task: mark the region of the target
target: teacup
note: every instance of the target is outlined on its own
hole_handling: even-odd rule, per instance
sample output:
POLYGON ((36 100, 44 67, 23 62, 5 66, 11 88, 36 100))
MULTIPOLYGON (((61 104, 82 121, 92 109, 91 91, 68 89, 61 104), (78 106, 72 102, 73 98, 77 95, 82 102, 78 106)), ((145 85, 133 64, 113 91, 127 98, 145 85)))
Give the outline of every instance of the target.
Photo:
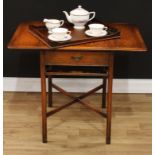
POLYGON ((107 30, 108 29, 105 25, 101 24, 93 23, 94 24, 89 24, 88 26, 90 30, 90 32, 96 35, 103 33, 102 32, 107 30))
POLYGON ((63 25, 64 24, 64 20, 50 19, 44 19, 43 22, 44 22, 46 26, 49 31, 53 29, 53 28, 57 28, 63 25))
POLYGON ((66 36, 71 34, 71 30, 70 32, 67 28, 55 28, 50 31, 50 32, 54 38, 55 36, 56 39, 60 39, 60 40, 66 37, 66 36))

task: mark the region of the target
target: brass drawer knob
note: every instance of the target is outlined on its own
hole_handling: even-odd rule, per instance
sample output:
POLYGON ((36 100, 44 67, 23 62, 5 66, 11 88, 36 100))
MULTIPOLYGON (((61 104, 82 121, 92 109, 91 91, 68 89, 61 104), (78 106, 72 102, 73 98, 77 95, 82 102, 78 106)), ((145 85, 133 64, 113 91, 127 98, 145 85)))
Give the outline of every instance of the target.
POLYGON ((84 56, 73 56, 70 58, 76 61, 80 61, 83 57, 84 56))

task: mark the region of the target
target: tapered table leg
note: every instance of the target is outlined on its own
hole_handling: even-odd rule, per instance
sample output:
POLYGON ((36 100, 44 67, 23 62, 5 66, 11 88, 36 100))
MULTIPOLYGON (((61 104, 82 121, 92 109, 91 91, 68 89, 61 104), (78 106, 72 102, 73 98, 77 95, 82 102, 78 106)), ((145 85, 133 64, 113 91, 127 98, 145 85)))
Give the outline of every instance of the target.
POLYGON ((52 77, 50 75, 48 78, 48 107, 52 107, 52 77))
POLYGON ((111 55, 110 58, 109 67, 108 82, 108 86, 107 101, 107 121, 106 136, 106 144, 110 144, 111 142, 111 125, 112 109, 112 89, 113 73, 113 55, 111 55))
POLYGON ((46 108, 46 103, 47 105, 46 98, 46 83, 45 70, 44 55, 44 53, 42 52, 40 52, 40 68, 41 84, 41 100, 42 116, 42 142, 45 143, 47 142, 47 123, 46 108))

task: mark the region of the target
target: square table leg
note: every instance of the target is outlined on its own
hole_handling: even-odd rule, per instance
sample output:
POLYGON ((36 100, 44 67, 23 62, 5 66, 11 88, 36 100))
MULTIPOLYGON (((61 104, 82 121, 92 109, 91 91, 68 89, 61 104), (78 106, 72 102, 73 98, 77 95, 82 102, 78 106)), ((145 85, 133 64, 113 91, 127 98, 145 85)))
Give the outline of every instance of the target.
POLYGON ((103 82, 102 95, 102 107, 103 109, 106 108, 106 85, 107 81, 106 83, 107 79, 108 78, 103 78, 103 82))
POLYGON ((42 142, 45 143, 47 142, 47 119, 46 112, 47 114, 46 103, 47 105, 46 96, 46 82, 45 69, 44 56, 43 52, 40 52, 40 69, 41 85, 41 99, 42 115, 42 142))
POLYGON ((53 106, 52 95, 53 95, 52 88, 52 76, 49 76, 48 79, 48 107, 52 107, 53 106))
POLYGON ((112 90, 113 74, 113 57, 115 56, 111 55, 110 58, 109 62, 108 77, 108 86, 107 101, 107 119, 106 134, 106 144, 110 144, 111 142, 111 125, 112 109, 112 90))

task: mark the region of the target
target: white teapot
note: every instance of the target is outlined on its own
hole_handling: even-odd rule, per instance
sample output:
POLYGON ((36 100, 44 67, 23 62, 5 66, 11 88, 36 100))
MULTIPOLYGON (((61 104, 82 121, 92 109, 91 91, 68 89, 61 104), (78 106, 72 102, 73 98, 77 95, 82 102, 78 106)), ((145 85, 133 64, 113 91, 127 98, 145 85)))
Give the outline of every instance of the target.
POLYGON ((77 29, 84 29, 85 27, 85 25, 86 23, 94 18, 96 14, 95 12, 88 12, 87 10, 83 9, 81 5, 79 5, 78 8, 75 9, 70 12, 70 15, 65 11, 62 12, 65 13, 66 17, 68 21, 69 22, 74 24, 74 28, 77 29), (90 15, 92 14, 92 16, 90 19, 90 15))

